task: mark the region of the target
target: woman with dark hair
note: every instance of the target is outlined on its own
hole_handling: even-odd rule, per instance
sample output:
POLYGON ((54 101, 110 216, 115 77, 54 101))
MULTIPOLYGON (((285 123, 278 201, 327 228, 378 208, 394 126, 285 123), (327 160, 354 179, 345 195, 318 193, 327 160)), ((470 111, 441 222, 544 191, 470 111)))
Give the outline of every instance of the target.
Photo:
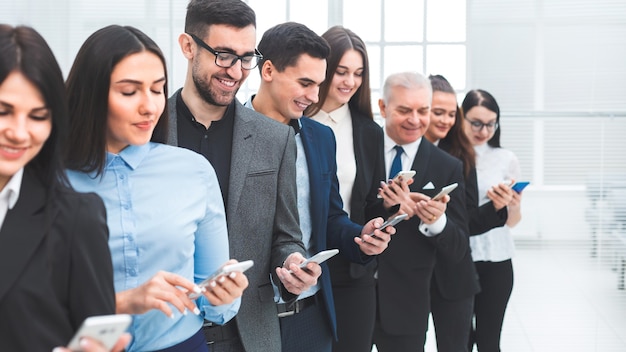
MULTIPOLYGON (((506 205, 507 199, 498 195, 479 207, 478 200, 478 190, 475 165, 475 152, 464 131, 464 115, 457 104, 456 93, 448 81, 442 75, 431 75, 429 78, 433 89, 433 93, 430 116, 430 123, 425 135, 427 139, 463 162, 469 235, 480 234, 494 227, 503 226, 507 218, 506 205)), ((470 332, 467 328, 471 323, 473 312, 474 296, 480 289, 474 263, 469 250, 460 262, 453 262, 438 254, 431 286, 431 311, 436 334, 438 351, 466 351, 470 332)))
POLYGON ((507 217, 505 226, 495 226, 471 237, 470 242, 473 257, 482 291, 475 296, 474 305, 475 326, 470 333, 469 350, 476 343, 479 351, 499 351, 501 331, 505 312, 513 285, 513 271, 511 259, 514 253, 514 245, 510 228, 516 225, 521 219, 521 195, 510 189, 511 182, 520 178, 521 174, 518 158, 510 151, 500 147, 500 109, 494 97, 484 90, 471 90, 465 97, 461 106, 465 113, 464 130, 475 150, 479 205, 483 205, 491 200, 497 205, 496 198, 506 200, 507 217))
POLYGON ((202 330, 203 318, 222 324, 231 319, 237 312, 242 292, 248 283, 244 274, 236 273, 214 280, 202 290, 196 283, 205 279, 228 259, 229 252, 223 203, 216 175, 208 161, 200 155, 188 150, 161 144, 165 137, 167 82, 165 60, 161 51, 153 40, 135 28, 114 25, 100 29, 90 36, 79 50, 67 82, 70 123, 70 134, 66 152, 71 183, 77 190, 96 192, 101 196, 107 209, 111 251, 113 260, 117 312, 135 314, 130 330, 134 338, 127 351, 208 351, 202 330), (199 299, 191 300, 187 295, 192 292, 201 293, 199 299))
POLYGON ((95 315, 114 314, 115 306, 111 257, 107 243, 108 235, 105 209, 101 199, 95 194, 80 194, 71 190, 64 175, 61 152, 67 125, 67 112, 62 73, 52 52, 43 38, 32 27, 0 25, 0 278, 0 351, 49 351, 56 346, 63 346, 68 343, 85 318, 95 315))
MULTIPOLYGON (((377 201, 376 196, 380 181, 385 179, 384 171, 383 134, 382 128, 373 119, 369 82, 369 63, 365 44, 353 31, 340 26, 333 26, 321 36, 330 44, 331 51, 327 61, 326 78, 320 86, 318 102, 309 106, 303 114, 330 127, 335 135, 337 146, 337 172, 344 209, 350 216, 351 220, 359 224, 366 223, 365 208, 370 204, 377 201)), ((371 351, 371 342, 376 314, 375 287, 372 267, 352 263, 340 256, 336 256, 329 261, 337 321, 338 340, 333 345, 333 351, 371 351)))

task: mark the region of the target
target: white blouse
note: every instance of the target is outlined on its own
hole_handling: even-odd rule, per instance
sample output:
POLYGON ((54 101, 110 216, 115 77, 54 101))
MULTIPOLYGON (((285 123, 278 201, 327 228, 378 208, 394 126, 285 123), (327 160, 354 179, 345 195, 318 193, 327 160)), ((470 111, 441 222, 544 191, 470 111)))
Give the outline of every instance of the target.
POLYGON ((357 170, 354 149, 352 119, 348 104, 344 104, 336 110, 327 113, 321 110, 311 118, 316 121, 330 127, 333 131, 335 136, 337 149, 336 151, 337 173, 339 184, 339 190, 343 203, 344 210, 350 215, 350 202, 357 170))
MULTIPOLYGON (((515 154, 508 150, 501 148, 494 148, 485 143, 484 145, 474 147, 476 154, 476 167, 478 187, 479 205, 482 205, 488 202, 487 191, 494 185, 514 179, 519 180, 521 176, 521 172, 519 162, 515 154)), ((501 262, 512 258, 514 254, 514 242, 512 237, 511 230, 507 225, 500 227, 494 228, 482 234, 469 237, 472 255, 474 261, 484 261, 501 262)))

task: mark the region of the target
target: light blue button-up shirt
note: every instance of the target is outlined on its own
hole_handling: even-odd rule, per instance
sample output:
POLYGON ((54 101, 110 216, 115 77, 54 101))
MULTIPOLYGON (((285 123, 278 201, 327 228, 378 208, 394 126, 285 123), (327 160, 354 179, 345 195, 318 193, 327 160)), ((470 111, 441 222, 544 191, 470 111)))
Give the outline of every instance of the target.
MULTIPOLYGON (((148 280, 161 270, 177 274, 197 283, 207 277, 229 258, 227 229, 221 193, 214 169, 204 157, 192 151, 156 143, 150 143, 140 146, 129 146, 116 155, 108 152, 104 174, 99 176, 68 170, 69 181, 78 192, 96 192, 105 203, 110 234, 109 242, 114 269, 115 291, 119 292, 137 287, 148 280)), ((240 299, 231 304, 214 307, 203 296, 196 301, 201 313, 199 317, 190 312, 184 315, 171 305, 175 315, 172 319, 159 310, 153 310, 140 315, 135 315, 129 331, 133 336, 133 340, 127 351, 141 351, 162 349, 186 340, 200 329, 204 318, 220 324, 229 320, 239 311, 240 299)))

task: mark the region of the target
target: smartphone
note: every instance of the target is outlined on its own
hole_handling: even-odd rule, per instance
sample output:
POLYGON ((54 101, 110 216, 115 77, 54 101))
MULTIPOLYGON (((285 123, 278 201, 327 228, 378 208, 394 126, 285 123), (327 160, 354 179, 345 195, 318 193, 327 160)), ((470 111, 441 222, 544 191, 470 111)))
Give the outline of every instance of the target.
MULTIPOLYGON (((385 228, 389 226, 393 226, 397 224, 408 217, 408 214, 401 214, 389 219, 388 219, 377 229, 383 231, 385 228)), ((375 238, 377 238, 374 234, 374 232, 373 232, 368 235, 375 238)))
POLYGON ((530 182, 523 181, 521 182, 517 182, 510 187, 517 193, 520 193, 525 187, 529 185, 530 182))
MULTIPOLYGON (((404 170, 406 171, 401 171, 396 174, 393 178, 392 180, 397 183, 400 183, 399 177, 401 176, 404 180, 407 180, 414 177, 416 173, 416 171, 414 170, 404 170)), ((378 193, 377 198, 381 198, 383 197, 379 194, 378 193)))
POLYGON ((111 350, 120 337, 126 330, 132 321, 131 315, 125 314, 116 314, 112 315, 93 316, 86 318, 67 346, 71 351, 82 351, 79 343, 81 338, 85 337, 89 337, 101 343, 107 351, 111 350))
POLYGON ((451 184, 442 188, 440 192, 431 199, 433 200, 439 200, 456 188, 459 185, 456 183, 452 183, 454 184, 451 184))
POLYGON ((415 176, 416 172, 415 170, 403 170, 405 171, 401 171, 396 174, 393 179, 394 182, 398 183, 400 182, 399 178, 401 177, 405 180, 412 178, 415 176))
MULTIPOLYGON (((339 253, 339 249, 330 249, 328 250, 324 250, 319 252, 313 256, 309 258, 300 264, 299 267, 303 270, 309 262, 315 262, 319 264, 320 264, 339 253)), ((291 270, 288 271, 291 273, 291 270)))
MULTIPOLYGON (((210 282, 223 275, 227 275, 233 272, 244 272, 248 269, 254 265, 253 259, 244 261, 232 264, 226 264, 222 265, 219 269, 214 272, 201 282, 197 284, 200 288, 209 286, 210 282)), ((201 296, 201 293, 191 292, 187 295, 191 299, 195 299, 201 296)))

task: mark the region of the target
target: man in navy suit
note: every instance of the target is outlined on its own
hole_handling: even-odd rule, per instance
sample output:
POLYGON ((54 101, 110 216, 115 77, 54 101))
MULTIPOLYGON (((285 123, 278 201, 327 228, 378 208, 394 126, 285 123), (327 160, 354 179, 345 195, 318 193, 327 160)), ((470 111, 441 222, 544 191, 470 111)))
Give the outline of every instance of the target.
MULTIPOLYGON (((263 35, 258 47, 264 58, 260 68, 261 84, 257 94, 245 105, 275 120, 292 126, 296 132, 297 157, 296 164, 298 210, 303 239, 308 256, 329 248, 339 248, 339 253, 355 263, 367 263, 372 256, 380 253, 387 247, 393 228, 385 232, 375 229, 383 223, 381 218, 371 220, 363 227, 352 222, 344 211, 336 174, 336 144, 332 129, 308 118, 301 118, 304 110, 311 104, 318 101, 319 84, 325 79, 326 61, 330 49, 325 40, 303 25, 289 21, 271 28, 263 35), (376 237, 367 235, 374 232, 376 237)), ((322 263, 322 275, 315 286, 301 294, 294 305, 278 304, 283 351, 331 351, 332 341, 336 336, 336 323, 329 271, 327 265, 322 263)), ((279 268, 279 276, 284 283, 298 278, 279 268)))
POLYGON ((423 137, 429 125, 432 90, 429 79, 411 71, 390 75, 386 80, 383 89, 383 97, 379 102, 381 115, 384 119, 384 149, 387 172, 391 169, 393 159, 399 154, 403 170, 415 170, 416 174, 413 179, 382 184, 380 193, 384 199, 383 208, 369 215, 384 214, 394 205, 400 204, 400 212, 409 214, 410 219, 397 225, 394 240, 386 251, 377 258, 377 316, 373 341, 379 352, 423 351, 428 323, 431 279, 437 254, 452 262, 458 262, 468 253, 469 249, 463 168, 461 162, 435 146, 423 137), (441 201, 431 200, 443 187, 456 182, 459 186, 441 201), (402 147, 398 153, 397 146, 402 147))

